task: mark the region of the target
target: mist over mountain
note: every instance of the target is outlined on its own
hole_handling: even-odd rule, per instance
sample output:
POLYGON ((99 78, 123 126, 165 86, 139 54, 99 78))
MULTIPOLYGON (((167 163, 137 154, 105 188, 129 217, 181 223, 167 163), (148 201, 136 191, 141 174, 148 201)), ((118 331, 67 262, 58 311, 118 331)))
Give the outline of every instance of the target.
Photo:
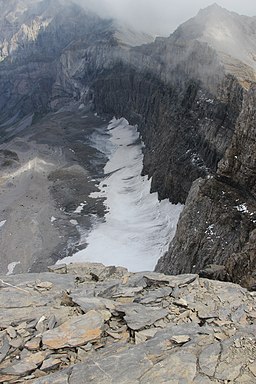
MULTIPOLYGON (((45 263, 71 255, 85 245, 79 244, 82 228, 90 227, 94 219, 92 215, 94 201, 89 195, 98 184, 109 152, 105 153, 107 146, 93 146, 93 156, 89 155, 94 136, 91 124, 87 138, 81 138, 81 125, 88 117, 98 124, 91 113, 98 113, 102 116, 126 118, 131 124, 136 124, 145 145, 142 174, 151 179, 151 192, 157 193, 160 200, 168 198, 172 204, 184 204, 188 198, 190 209, 186 205, 173 243, 157 268, 172 273, 198 271, 211 263, 229 266, 228 278, 253 286, 254 260, 251 267, 242 267, 236 279, 234 259, 242 260, 255 224, 252 198, 254 185, 253 166, 254 156, 248 158, 244 150, 231 151, 235 138, 239 136, 246 114, 253 120, 251 108, 254 91, 255 74, 256 28, 255 17, 241 16, 216 4, 199 11, 197 15, 181 25, 168 38, 158 38, 153 42, 153 37, 113 19, 105 19, 67 0, 21 1, 15 0, 7 3, 2 0, 0 55, 1 87, 0 112, 3 164, 10 164, 11 168, 3 168, 3 179, 10 180, 15 174, 18 180, 10 184, 17 195, 23 196, 23 187, 19 187, 21 174, 32 168, 38 176, 48 179, 51 205, 57 203, 62 212, 60 223, 65 220, 65 212, 72 216, 63 236, 63 226, 56 224, 56 233, 46 248, 41 240, 42 224, 47 239, 52 236, 50 228, 43 224, 39 208, 34 208, 39 216, 33 222, 38 229, 37 246, 25 251, 26 257, 21 261, 17 244, 22 243, 25 227, 20 224, 20 230, 10 243, 6 239, 6 232, 12 233, 15 220, 7 220, 4 213, 11 203, 13 212, 19 205, 19 200, 3 202, 3 251, 13 259, 5 258, 3 272, 11 263, 17 263, 17 270, 40 269, 45 263), (204 180, 206 190, 213 182, 212 191, 229 188, 230 201, 224 203, 231 211, 224 216, 237 218, 230 221, 225 219, 218 230, 220 213, 215 205, 221 199, 216 191, 207 204, 212 206, 213 217, 198 221, 202 226, 196 240, 191 226, 191 205, 205 204, 199 191, 189 199, 190 188, 200 179, 204 180), (232 154, 234 163, 245 161, 246 177, 239 178, 230 165, 227 170, 223 164, 230 164, 232 154), (85 169, 90 173, 83 187, 77 186, 72 193, 72 183, 66 182, 68 175, 78 183, 85 169), (76 205, 81 203, 83 215, 77 217, 76 205), (183 238, 185 231, 183 227, 191 228, 192 232, 186 231, 186 247, 183 238), (69 127, 69 121, 77 116, 77 123, 69 127), (28 150, 22 153, 20 140, 28 150), (247 208, 237 216, 239 206, 247 208), (89 182, 90 177, 97 181, 95 186, 89 182), (82 202, 89 200, 88 211, 82 202), (50 145, 49 149, 40 149, 42 145, 50 145), (209 236, 209 232, 216 234, 214 240, 209 236), (61 153, 60 160, 54 154, 61 153), (60 132, 62 140, 58 145, 60 132), (200 247, 194 247, 195 240, 200 247), (75 190, 81 191, 75 196, 75 190)), ((100 199, 94 214, 104 217, 104 200, 100 199)), ((254 153, 251 135, 240 140, 254 153)), ((20 212, 20 222, 29 222, 32 215, 30 209, 25 219, 20 212)))
MULTIPOLYGON (((137 29, 153 35, 167 36, 175 30, 179 25, 195 15, 200 10, 212 4, 212 0, 196 0, 192 2, 188 0, 182 0, 178 2, 171 0, 161 0, 157 1, 151 0, 124 0, 120 1, 116 0, 75 0, 81 5, 93 11, 102 17, 115 18, 132 26, 137 29)), ((218 0, 218 5, 240 14, 251 16, 256 16, 255 6, 251 0, 246 0, 242 2, 238 0, 233 1, 229 0, 218 0)))
MULTIPOLYGON (((252 286, 254 270, 251 252, 247 251, 254 228, 254 177, 252 172, 254 156, 248 157, 241 149, 233 150, 235 138, 245 134, 239 131, 248 117, 249 125, 253 119, 253 104, 256 62, 255 55, 256 17, 242 16, 214 4, 200 11, 197 15, 181 25, 168 38, 157 38, 153 43, 153 37, 114 20, 104 19, 67 0, 51 1, 14 0, 7 3, 1 0, 1 81, 0 112, 3 164, 11 164, 10 176, 20 168, 28 169, 46 164, 44 174, 53 184, 50 189, 53 200, 63 201, 66 209, 75 211, 72 192, 61 192, 66 189, 65 180, 59 185, 58 168, 67 162, 71 167, 76 164, 102 172, 104 161, 104 152, 97 168, 94 160, 75 158, 82 139, 71 139, 80 126, 78 122, 74 132, 67 128, 56 128, 57 121, 52 113, 60 111, 67 113, 63 118, 64 127, 74 113, 80 122, 83 117, 73 111, 92 111, 108 116, 125 117, 133 124, 137 124, 144 143, 143 175, 151 177, 151 192, 157 192, 160 199, 168 198, 172 203, 185 203, 187 198, 189 208, 185 206, 174 242, 157 268, 175 273, 197 271, 212 263, 226 266, 226 277, 252 286), (199 177, 205 182, 205 192, 211 183, 211 190, 215 192, 208 203, 213 207, 209 210, 216 213, 211 218, 200 220, 200 230, 197 234, 189 232, 192 218, 188 212, 193 212, 192 205, 206 204, 202 198, 203 192, 193 187, 192 201, 188 196, 192 185, 199 177), (57 145, 59 129, 62 134, 62 145, 71 147, 73 161, 61 150, 63 158, 58 165, 57 158, 50 160, 55 150, 43 151, 39 157, 36 153, 41 145, 57 145), (231 211, 226 214, 220 229, 219 213, 216 204, 220 202, 219 189, 223 189, 222 193, 231 197, 225 204, 231 211), (36 143, 35 155, 24 154, 16 145, 22 137, 22 143, 36 143), (242 267, 237 278, 233 261, 250 257, 251 266, 242 267), (230 164, 239 162, 243 177, 230 164), (232 229, 233 222, 237 222, 236 230, 232 229), (209 237, 209 231, 215 234, 215 238, 209 237), (41 155, 47 152, 47 161, 41 155), (247 207, 241 211, 236 207, 247 207), (231 221, 225 218, 235 216, 231 221), (202 246, 194 247, 195 242, 202 246)), ((18 262, 20 270, 28 268, 32 260, 37 260, 44 247, 42 242, 34 256, 34 248, 26 252, 26 262, 23 267, 16 246, 24 234, 21 225, 21 234, 11 242, 12 252, 17 254, 12 262, 18 262)), ((54 242, 57 251, 46 250, 47 258, 59 259, 65 247, 65 255, 73 252, 72 247, 67 251, 65 240, 59 248, 57 237, 54 242)), ((254 153, 252 135, 240 138, 247 149, 254 153)), ((2 230, 6 253, 10 254, 9 244, 4 233, 11 230, 6 223, 2 230)), ((3 177, 9 179, 8 168, 3 168, 3 177)), ((76 227, 71 230, 79 237, 76 227)), ((87 188, 88 199, 92 187, 87 188)), ((7 257, 4 269, 9 264, 7 257)), ((88 135, 87 146, 91 140, 88 135)), ((79 172, 74 177, 79 179, 79 172)))
POLYGON ((255 380, 256 200, 256 23, 253 2, 222 0, 219 5, 202 0, 195 1, 105 0, 86 1, 54 0, 0 0, 0 306, 0 381, 8 383, 27 382, 34 384, 58 383, 139 384, 175 382, 204 384, 215 383, 253 384, 255 380))

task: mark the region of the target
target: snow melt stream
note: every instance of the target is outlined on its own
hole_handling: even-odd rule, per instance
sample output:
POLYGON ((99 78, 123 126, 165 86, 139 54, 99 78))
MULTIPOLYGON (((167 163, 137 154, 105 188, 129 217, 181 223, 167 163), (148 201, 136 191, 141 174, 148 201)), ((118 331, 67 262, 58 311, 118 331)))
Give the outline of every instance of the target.
POLYGON ((118 120, 113 119, 108 127, 110 138, 111 155, 104 169, 105 176, 99 186, 100 191, 91 195, 95 198, 102 197, 106 198, 104 203, 107 209, 105 221, 96 223, 86 239, 88 246, 72 256, 61 260, 57 263, 84 262, 101 262, 107 265, 120 265, 126 267, 131 271, 138 271, 153 270, 158 259, 167 250, 170 240, 174 236, 178 219, 183 207, 181 204, 173 205, 168 200, 158 201, 157 193, 150 194, 150 180, 145 176, 141 176, 143 156, 142 151, 142 145, 136 127, 130 126, 124 118, 118 120))

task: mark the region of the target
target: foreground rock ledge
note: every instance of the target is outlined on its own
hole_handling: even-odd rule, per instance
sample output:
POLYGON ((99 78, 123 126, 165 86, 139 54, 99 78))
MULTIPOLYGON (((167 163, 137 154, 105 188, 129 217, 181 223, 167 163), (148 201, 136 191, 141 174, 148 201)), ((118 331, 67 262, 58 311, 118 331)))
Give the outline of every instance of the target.
POLYGON ((130 273, 123 267, 106 267, 102 264, 87 263, 49 267, 48 273, 0 276, 0 383, 60 384, 99 383, 113 384, 136 383, 144 384, 149 383, 237 383, 256 384, 256 295, 235 284, 203 279, 195 275, 168 276, 152 272, 138 273, 130 273))

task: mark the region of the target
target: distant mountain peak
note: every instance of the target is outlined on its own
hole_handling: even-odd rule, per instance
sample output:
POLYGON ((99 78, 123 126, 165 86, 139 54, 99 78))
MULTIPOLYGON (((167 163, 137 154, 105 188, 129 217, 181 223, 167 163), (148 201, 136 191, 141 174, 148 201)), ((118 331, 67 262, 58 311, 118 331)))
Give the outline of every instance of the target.
POLYGON ((206 43, 217 52, 228 71, 235 72, 238 76, 252 78, 254 82, 256 78, 256 17, 242 16, 234 12, 229 11, 215 3, 208 7, 200 10, 198 14, 180 26, 174 33, 174 38, 189 41, 195 40, 206 43))
POLYGON ((220 6, 220 5, 215 2, 214 3, 204 8, 203 10, 223 10, 226 9, 220 6))
POLYGON ((201 9, 200 10, 197 15, 196 17, 206 17, 204 18, 211 17, 222 16, 224 17, 228 15, 237 14, 234 12, 232 12, 223 7, 222 7, 216 3, 213 3, 213 4, 205 8, 201 9))
POLYGON ((200 10, 203 11, 210 11, 219 10, 223 10, 224 8, 220 6, 220 5, 215 2, 214 3, 200 10))

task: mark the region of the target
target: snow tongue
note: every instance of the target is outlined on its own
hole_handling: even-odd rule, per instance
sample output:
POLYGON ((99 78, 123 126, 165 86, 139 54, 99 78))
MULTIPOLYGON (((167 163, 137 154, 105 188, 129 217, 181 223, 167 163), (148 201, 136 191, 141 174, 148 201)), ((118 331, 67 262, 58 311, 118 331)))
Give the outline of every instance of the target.
MULTIPOLYGON (((118 120, 114 118, 109 124, 108 129, 110 136, 110 145, 105 147, 107 153, 111 147, 112 148, 104 170, 104 177, 99 186, 100 191, 90 195, 96 199, 105 198, 104 204, 106 208, 105 220, 96 220, 92 229, 85 238, 88 244, 86 248, 70 256, 58 261, 58 263, 85 262, 83 261, 101 262, 107 265, 121 265, 132 271, 152 270, 160 256, 168 249, 168 245, 175 233, 177 222, 183 207, 181 204, 174 205, 167 200, 159 201, 156 193, 150 193, 151 183, 147 176, 141 176, 143 157, 142 149, 143 145, 139 137, 136 127, 130 125, 126 119, 122 118, 118 120)), ((99 144, 102 151, 102 145, 99 141, 95 140, 96 145, 99 144)))

